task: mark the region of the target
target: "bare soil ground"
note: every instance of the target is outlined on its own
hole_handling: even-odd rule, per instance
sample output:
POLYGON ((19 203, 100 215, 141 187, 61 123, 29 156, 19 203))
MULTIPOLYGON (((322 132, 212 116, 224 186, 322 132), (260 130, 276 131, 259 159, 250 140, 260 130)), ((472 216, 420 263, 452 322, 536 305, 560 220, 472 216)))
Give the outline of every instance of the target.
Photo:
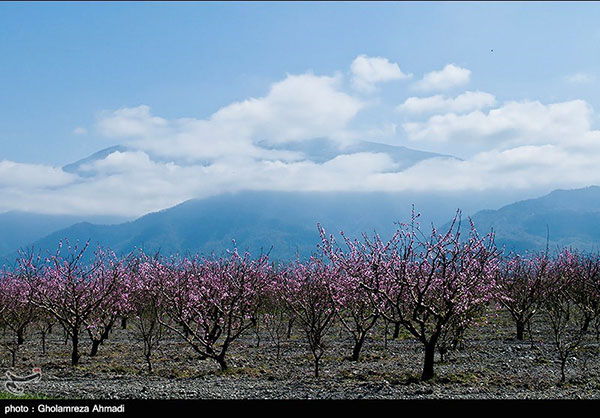
POLYGON ((398 339, 385 342, 383 326, 374 331, 364 347, 361 362, 352 362, 344 358, 351 354, 352 343, 341 329, 334 329, 329 337, 329 347, 323 359, 321 378, 312 377, 312 359, 300 332, 297 328, 290 339, 283 341, 280 360, 276 358, 276 347, 264 331, 259 338, 252 330, 234 344, 228 357, 230 369, 223 374, 213 360, 201 360, 185 343, 174 337, 167 337, 154 356, 155 373, 148 375, 141 347, 131 324, 124 330, 117 326, 96 357, 88 357, 89 345, 87 341, 82 345, 81 365, 70 367, 70 343, 66 343, 59 327, 47 338, 47 354, 42 354, 40 335, 31 333, 18 355, 17 367, 10 368, 10 353, 1 351, 0 380, 7 369, 25 375, 34 367, 42 367, 42 380, 25 388, 27 393, 58 398, 131 399, 354 399, 358 398, 387 399, 600 399, 600 346, 594 334, 590 335, 586 346, 569 360, 566 383, 559 384, 560 372, 547 330, 540 318, 533 324, 531 337, 523 341, 516 341, 512 322, 503 314, 484 325, 469 330, 462 349, 450 352, 442 362, 436 357, 436 377, 428 382, 419 382, 423 357, 422 346, 405 332, 398 339))

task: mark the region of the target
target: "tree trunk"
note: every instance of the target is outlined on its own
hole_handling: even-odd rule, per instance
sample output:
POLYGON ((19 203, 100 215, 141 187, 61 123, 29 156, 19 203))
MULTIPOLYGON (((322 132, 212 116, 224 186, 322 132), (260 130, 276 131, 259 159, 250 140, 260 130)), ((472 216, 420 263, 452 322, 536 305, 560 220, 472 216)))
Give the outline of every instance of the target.
POLYGON ((392 338, 393 339, 395 340, 396 339, 399 337, 400 325, 402 325, 398 322, 396 322, 394 328, 394 332, 392 338))
POLYGON ((362 335, 355 343, 352 355, 351 360, 355 362, 359 361, 360 352, 364 343, 365 337, 367 335, 362 335))
POLYGON ((292 318, 288 320, 287 328, 286 337, 288 340, 291 338, 291 334, 293 326, 293 325, 295 318, 292 318))
POLYGON ((18 345, 22 345, 24 342, 24 336, 25 326, 24 326, 17 328, 17 343, 18 345))
POLYGON ((260 344, 261 340, 260 331, 258 325, 258 323, 255 330, 256 342, 256 348, 260 348, 260 344))
POLYGON ((127 319, 128 318, 125 317, 121 318, 121 327, 122 329, 126 329, 127 327, 127 319))
POLYGON ((384 336, 384 349, 387 350, 388 346, 388 335, 389 325, 389 321, 385 321, 384 336))
POLYGON ((224 356, 218 356, 216 359, 220 367, 222 372, 226 371, 228 367, 228 366, 224 358, 224 356))
POLYGON ((71 365, 74 366, 78 365, 80 356, 79 354, 78 347, 79 340, 78 337, 78 332, 77 330, 73 330, 72 339, 72 354, 71 365))
POLYGON ((101 336, 100 340, 100 344, 103 344, 103 341, 108 339, 112 330, 112 326, 113 326, 116 319, 116 318, 109 322, 101 336))
POLYGON ((422 381, 426 381, 434 377, 434 360, 435 348, 436 346, 435 341, 425 344, 425 352, 424 365, 422 374, 421 379, 422 381))
POLYGON ((449 350, 445 349, 439 349, 438 351, 440 355, 440 362, 444 363, 444 357, 445 353, 449 350))
POLYGON ((587 333, 589 330, 589 326, 591 322, 592 319, 590 315, 585 315, 584 318, 584 322, 582 327, 582 331, 583 333, 587 333))
POLYGON ((566 378, 565 372, 566 364, 566 357, 563 359, 561 359, 561 378, 560 382, 563 383, 565 382, 566 378))
POLYGON ((153 369, 151 360, 151 356, 152 355, 148 354, 145 356, 148 368, 148 372, 149 374, 153 374, 153 369))
POLYGON ((98 349, 102 341, 101 339, 99 340, 92 340, 92 345, 90 353, 90 356, 93 357, 97 355, 98 351, 98 349))
POLYGON ((525 324, 523 321, 517 320, 516 323, 516 339, 520 341, 523 341, 524 337, 525 324))

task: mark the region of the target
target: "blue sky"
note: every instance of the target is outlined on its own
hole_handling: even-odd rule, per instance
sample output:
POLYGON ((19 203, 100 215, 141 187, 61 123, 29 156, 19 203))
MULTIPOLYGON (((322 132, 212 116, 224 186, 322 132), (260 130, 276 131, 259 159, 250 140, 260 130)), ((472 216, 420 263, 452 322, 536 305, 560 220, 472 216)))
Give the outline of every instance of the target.
MULTIPOLYGON (((521 165, 539 151, 522 146, 551 146, 567 153, 557 139, 541 140, 536 136, 553 135, 559 126, 570 125, 562 137, 586 137, 577 144, 580 150, 596 137, 600 104, 600 5, 595 2, 488 2, 462 3, 413 2, 167 3, 4 3, 0 3, 0 160, 15 179, 5 178, 2 188, 11 188, 13 202, 28 187, 41 194, 64 187, 69 198, 52 210, 59 213, 71 204, 83 180, 58 173, 61 166, 112 145, 125 144, 136 150, 130 155, 116 155, 122 163, 173 159, 176 165, 194 166, 193 160, 182 164, 169 149, 182 144, 175 136, 193 137, 202 133, 179 126, 184 118, 206 122, 221 109, 254 98, 265 98, 276 83, 305 74, 313 74, 307 82, 319 90, 319 77, 336 78, 331 98, 340 93, 349 107, 336 126, 307 131, 292 141, 330 134, 334 139, 356 137, 436 152, 449 153, 483 164, 491 151, 517 154, 521 165), (357 76, 350 65, 359 57, 386 59, 382 66, 393 72, 389 79, 380 78, 361 90, 353 83, 357 76), (440 72, 450 65, 466 74, 466 79, 446 87, 417 88, 427 73, 440 72), (162 129, 133 134, 106 128, 108 123, 124 123, 121 117, 154 119, 162 129), (493 95, 493 102, 458 111, 453 100, 467 91, 493 95), (437 103, 428 102, 430 118, 418 112, 397 109, 410 98, 436 97, 437 103), (528 126, 512 117, 530 111, 532 120, 549 120, 542 126, 528 126), (57 180, 39 184, 29 179, 36 177, 57 176, 57 180), (500 109, 499 117, 488 117, 490 109, 500 109), (485 126, 497 123, 502 126, 490 132, 485 126), (483 140, 495 141, 493 147, 481 146, 483 140), (505 108, 506 102, 530 105, 505 108), (505 126, 506 113, 515 125, 505 126), (456 139, 469 136, 474 138, 472 142, 456 139), (555 109, 547 106, 568 103, 555 109)), ((163 198, 138 207, 136 213, 161 208, 187 198, 232 188, 223 184, 204 191, 192 186, 184 192, 172 194, 167 183, 163 198)), ((276 142, 283 142, 279 121, 265 121, 263 114, 258 132, 276 142)), ((115 176, 126 168, 102 173, 102 179, 129 193, 122 184, 132 179, 115 176)), ((574 177, 567 182, 532 183, 532 187, 577 186, 593 180, 574 177)), ((19 204, 0 203, 0 211, 12 209, 40 210, 40 204, 30 201, 19 204)), ((569 147, 573 166, 593 166, 594 160, 581 163, 569 147)), ((102 194, 112 190, 94 183, 86 185, 102 194)), ((235 116, 243 128, 259 122, 235 116)), ((380 178, 360 187, 366 190, 387 181, 380 178)), ((222 144, 240 146, 230 132, 222 144)), ((288 188, 313 188, 290 180, 288 188)), ((255 154, 255 160, 280 158, 255 154)), ((378 165, 376 157, 364 165, 378 165)), ((442 170, 444 164, 436 164, 433 171, 442 170)), ((492 187, 510 187, 502 181, 492 187)), ((530 163, 552 165, 551 161, 530 163)), ((434 183, 432 189, 445 187, 434 183)))

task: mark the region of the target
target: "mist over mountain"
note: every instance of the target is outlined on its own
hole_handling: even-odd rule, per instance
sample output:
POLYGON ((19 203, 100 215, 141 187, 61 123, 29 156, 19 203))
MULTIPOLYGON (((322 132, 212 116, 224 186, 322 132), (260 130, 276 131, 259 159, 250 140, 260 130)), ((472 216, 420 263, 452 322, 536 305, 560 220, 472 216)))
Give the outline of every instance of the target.
POLYGON ((500 246, 504 245, 507 251, 513 251, 521 253, 530 250, 545 250, 547 243, 551 251, 559 247, 569 246, 584 251, 597 251, 600 247, 600 186, 591 186, 585 188, 570 190, 556 190, 544 196, 534 199, 519 201, 496 210, 484 210, 476 213, 472 217, 478 231, 488 232, 492 227, 496 234, 496 243, 500 246))
POLYGON ((163 254, 184 253, 220 254, 233 247, 232 239, 236 241, 239 250, 249 250, 253 255, 270 251, 271 258, 291 260, 298 254, 303 258, 314 252, 319 241, 317 222, 321 223, 328 233, 337 233, 341 230, 354 237, 364 232, 372 234, 375 229, 384 236, 389 236, 396 228, 395 222, 409 220, 414 200, 428 207, 428 220, 440 223, 456 210, 455 203, 447 199, 443 204, 435 197, 403 194, 371 193, 283 192, 240 192, 208 198, 188 201, 169 209, 146 215, 134 221, 115 225, 98 225, 87 222, 78 223, 49 235, 32 243, 35 248, 44 252, 55 250, 58 242, 66 237, 70 242, 91 240, 92 246, 100 244, 111 248, 121 255, 139 247, 151 253, 159 251, 163 254))
MULTIPOLYGON (((326 138, 317 138, 310 140, 277 144, 271 144, 265 141, 261 141, 256 144, 265 150, 285 151, 293 153, 303 160, 320 164, 340 156, 362 153, 378 153, 388 155, 397 166, 394 171, 401 171, 419 162, 432 158, 444 158, 461 160, 453 156, 416 150, 402 146, 397 146, 368 141, 356 141, 345 144, 326 138)), ((116 145, 101 150, 89 156, 62 167, 63 171, 87 178, 95 176, 98 172, 95 164, 105 159, 114 153, 136 152, 141 150, 130 146, 116 145)), ((152 152, 148 150, 143 150, 153 162, 171 162, 183 166, 190 164, 190 162, 180 158, 169 158, 152 152)), ((196 161, 196 163, 208 164, 210 161, 196 161)))
MULTIPOLYGON (((54 250, 59 240, 67 238, 71 241, 88 241, 110 247, 119 252, 127 252, 136 247, 142 247, 149 251, 219 253, 232 246, 232 240, 236 238, 239 249, 248 249, 255 253, 273 248, 271 255, 288 259, 295 257, 296 251, 304 257, 315 250, 318 239, 316 224, 321 221, 329 231, 338 232, 342 229, 357 234, 376 229, 382 232, 394 230, 394 222, 409 219, 412 203, 417 203, 417 210, 424 210, 431 221, 442 222, 457 208, 461 199, 441 198, 446 204, 438 205, 440 198, 427 193, 357 193, 304 192, 241 192, 185 202, 169 209, 143 216, 134 222, 128 222, 121 225, 102 225, 122 223, 126 218, 103 216, 50 215, 18 212, 0 213, 0 256, 15 255, 18 248, 32 246, 43 251, 54 250)), ((387 154, 401 170, 429 158, 453 157, 367 141, 358 141, 343 145, 326 137, 312 140, 273 145, 265 142, 260 144, 262 148, 295 153, 303 160, 321 163, 339 156, 366 152, 387 154)), ((116 144, 63 167, 64 172, 76 175, 83 179, 104 175, 98 168, 100 163, 115 153, 137 152, 135 148, 116 144)), ((164 157, 148 152, 149 157, 154 161, 169 162, 164 157)), ((174 161, 185 165, 186 161, 174 161)), ((473 209, 482 208, 476 204, 473 209)))
POLYGON ((397 146, 368 141, 358 141, 343 145, 326 138, 316 138, 316 139, 272 145, 264 141, 258 143, 261 147, 269 149, 291 151, 301 153, 306 159, 316 163, 322 163, 341 155, 348 155, 358 153, 384 153, 390 156, 394 162, 398 164, 398 170, 403 170, 421 161, 432 158, 444 157, 459 160, 453 156, 411 149, 403 146, 397 146))
MULTIPOLYGON (((297 256, 306 257, 316 250, 319 240, 316 223, 321 223, 328 233, 338 234, 341 230, 353 237, 376 231, 387 238, 397 228, 396 222, 406 222, 410 219, 412 207, 421 214, 419 221, 426 233, 432 225, 446 227, 457 209, 461 209, 463 218, 471 216, 478 230, 483 233, 495 229, 497 243, 507 249, 520 252, 545 248, 547 231, 550 246, 574 246, 583 250, 594 250, 600 237, 600 187, 593 186, 574 190, 557 190, 543 197, 510 203, 522 196, 519 191, 443 192, 311 192, 289 191, 245 191, 189 200, 173 207, 126 222, 124 218, 101 216, 43 215, 15 211, 0 214, 0 256, 14 258, 17 249, 31 246, 43 252, 55 250, 59 241, 65 239, 109 247, 121 255, 139 247, 148 252, 220 254, 233 247, 234 239, 239 250, 248 250, 254 254, 269 252, 273 259, 292 260, 297 256)), ((331 140, 321 138, 313 140, 280 144, 259 143, 262 148, 297 153, 304 159, 320 163, 339 156, 364 152, 388 154, 400 171, 429 158, 459 159, 455 157, 366 141, 360 141, 344 145, 331 140)), ((63 171, 85 177, 96 176, 95 164, 116 152, 122 153, 136 150, 117 144, 63 167, 63 171)))
POLYGON ((87 157, 66 165, 62 167, 62 170, 69 173, 75 173, 83 177, 89 177, 95 174, 92 168, 93 163, 104 159, 114 152, 126 152, 131 150, 131 148, 121 145, 116 145, 101 150, 87 157))
MULTIPOLYGON (((50 233, 42 238, 26 240, 42 231, 33 222, 17 242, 22 246, 31 246, 43 252, 55 250, 59 241, 66 238, 72 243, 90 241, 92 248, 99 244, 111 248, 121 255, 139 247, 150 253, 172 254, 198 253, 209 255, 213 252, 218 255, 233 247, 234 239, 239 250, 248 250, 255 255, 268 252, 274 260, 292 260, 298 255, 303 258, 315 252, 319 241, 317 222, 339 238, 339 231, 343 230, 348 236, 357 237, 363 233, 372 234, 375 230, 387 239, 397 227, 396 222, 409 222, 413 203, 421 214, 418 221, 427 233, 432 223, 447 229, 447 222, 459 207, 463 211, 463 228, 467 227, 466 217, 470 214, 478 230, 483 234, 495 230, 497 244, 509 250, 520 252, 545 249, 548 229, 551 249, 560 246, 573 246, 585 251, 596 250, 600 239, 600 187, 594 186, 584 189, 558 190, 539 198, 520 201, 494 210, 477 210, 483 204, 483 199, 470 199, 473 195, 446 195, 395 193, 266 192, 245 192, 231 193, 203 199, 194 199, 168 209, 143 216, 133 221, 110 225, 103 225, 81 222, 50 233)), ((6 238, 22 229, 16 221, 12 230, 6 225, 23 214, 2 214, 0 220, 6 238)), ((52 217, 55 223, 48 223, 46 229, 67 224, 74 219, 67 217, 52 217)), ((2 254, 10 259, 16 255, 16 246, 10 246, 5 239, 2 254)))
POLYGON ((66 228, 74 224, 86 221, 101 224, 106 224, 121 223, 126 220, 124 218, 104 216, 83 216, 61 215, 47 215, 15 211, 0 213, 0 254, 6 254, 14 252, 18 248, 25 247, 53 232, 66 228))

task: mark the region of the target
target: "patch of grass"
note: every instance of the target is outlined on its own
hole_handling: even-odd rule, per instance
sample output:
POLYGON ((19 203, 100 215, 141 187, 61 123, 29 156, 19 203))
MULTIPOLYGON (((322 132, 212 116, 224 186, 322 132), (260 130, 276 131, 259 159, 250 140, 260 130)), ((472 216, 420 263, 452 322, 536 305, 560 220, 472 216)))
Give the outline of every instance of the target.
POLYGON ((27 393, 19 396, 13 394, 0 391, 0 400, 11 400, 32 399, 54 399, 50 397, 49 397, 39 394, 27 394, 27 393))
POLYGON ((537 356, 533 361, 534 364, 545 365, 550 365, 554 364, 554 361, 542 356, 537 356))
POLYGON ((375 372, 371 370, 355 371, 357 370, 344 370, 340 373, 340 377, 343 379, 356 381, 367 382, 371 382, 378 381, 382 380, 385 376, 385 374, 375 372))
POLYGON ((194 369, 188 368, 172 368, 157 374, 159 375, 173 379, 173 378, 178 379, 184 379, 197 377, 203 375, 203 374, 194 369))
POLYGON ((341 377, 344 379, 365 382, 376 382, 387 381, 393 385, 408 385, 420 382, 420 376, 407 372, 399 374, 395 373, 379 372, 371 370, 365 370, 360 372, 347 370, 343 372, 341 377))
POLYGON ((469 372, 455 372, 457 373, 452 373, 442 376, 438 376, 434 377, 433 381, 437 383, 448 384, 453 384, 472 385, 478 383, 480 378, 477 373, 469 372))
POLYGON ((219 370, 215 372, 215 375, 220 376, 241 376, 262 377, 268 375, 270 372, 270 370, 266 370, 262 368, 252 367, 230 367, 224 371, 219 370))
POLYGON ((390 383, 394 385, 403 385, 407 386, 412 384, 421 383, 420 375, 419 375, 412 373, 404 373, 402 374, 394 377, 390 379, 390 383))
MULTIPOLYGON (((543 383, 535 380, 531 380, 527 378, 522 376, 510 375, 490 375, 489 373, 485 375, 485 380, 489 385, 494 386, 500 388, 508 388, 530 390, 536 389, 540 390, 544 389, 543 383)), ((549 388, 553 385, 547 385, 545 388, 549 388)))
POLYGON ((86 364, 80 364, 74 367, 74 370, 88 374, 92 376, 98 374, 109 374, 136 375, 140 374, 139 367, 134 363, 123 364, 116 361, 106 362, 96 361, 98 362, 90 362, 86 364))
POLYGON ((362 362, 366 362, 384 360, 390 359, 390 357, 391 357, 389 353, 385 351, 381 352, 376 352, 365 350, 363 354, 362 352, 359 359, 359 363, 362 362))
POLYGON ((394 341, 400 341, 409 340, 415 338, 409 331, 402 327, 401 327, 399 331, 398 337, 394 339, 391 333, 388 337, 388 342, 390 343, 394 341))

